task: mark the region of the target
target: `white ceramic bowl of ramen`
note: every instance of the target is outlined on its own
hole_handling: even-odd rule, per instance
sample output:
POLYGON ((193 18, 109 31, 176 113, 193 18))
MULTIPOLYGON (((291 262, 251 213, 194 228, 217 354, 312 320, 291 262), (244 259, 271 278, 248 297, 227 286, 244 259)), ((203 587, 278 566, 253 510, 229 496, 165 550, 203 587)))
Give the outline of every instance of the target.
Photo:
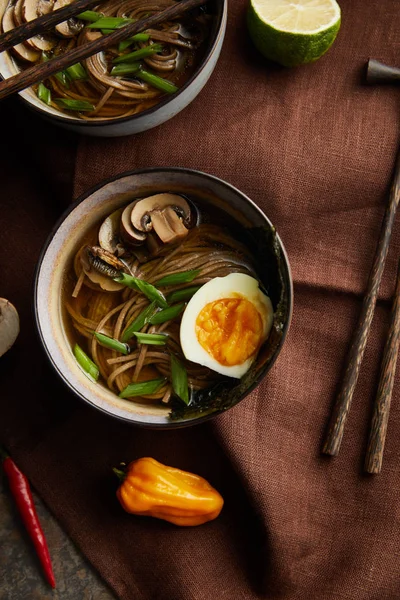
MULTIPOLYGON (((35 282, 35 315, 41 341, 49 359, 56 371, 72 391, 91 406, 111 416, 139 425, 155 428, 171 428, 194 424, 216 415, 238 403, 261 381, 276 360, 284 343, 291 319, 293 296, 292 281, 288 259, 281 241, 269 219, 251 200, 238 190, 222 180, 207 174, 181 168, 158 168, 122 174, 102 183, 82 196, 62 217, 51 233, 39 259, 35 282), (224 244, 224 235, 229 234, 251 254, 260 286, 270 298, 273 315, 272 329, 260 348, 249 371, 242 377, 221 377, 215 381, 214 372, 209 383, 206 378, 201 396, 194 396, 194 404, 187 407, 178 399, 167 405, 160 401, 129 400, 120 398, 117 391, 108 389, 104 382, 90 380, 76 361, 73 350, 77 333, 71 329, 71 321, 64 307, 71 296, 70 273, 75 277, 74 258, 83 241, 87 241, 109 215, 139 199, 148 198, 161 193, 175 194, 187 199, 196 214, 196 227, 217 227, 218 233, 208 263, 217 264, 216 254, 224 244)), ((240 249, 240 257, 235 264, 242 265, 244 255, 240 249)), ((170 258, 161 269, 167 270, 170 258)), ((183 324, 186 309, 181 322, 181 341, 183 324)), ((78 337, 79 344, 87 343, 83 339, 78 337)), ((190 252, 184 256, 190 258, 190 252)))
MULTIPOLYGON (((119 116, 107 117, 106 113, 97 112, 89 117, 89 113, 82 112, 78 113, 71 110, 60 111, 54 103, 57 92, 52 91, 52 104, 48 105, 38 98, 37 89, 30 88, 22 91, 19 95, 27 107, 42 117, 58 126, 88 135, 104 137, 114 137, 135 134, 155 127, 170 119, 186 107, 198 95, 209 79, 216 65, 222 47, 227 21, 227 0, 209 0, 206 33, 199 48, 190 52, 191 58, 183 46, 176 46, 177 58, 171 61, 181 69, 177 76, 178 90, 174 93, 164 93, 156 90, 144 82, 132 80, 117 80, 125 85, 123 94, 161 94, 159 98, 145 100, 127 99, 122 108, 113 108, 119 116), (186 64, 193 60, 193 66, 189 69, 186 64), (127 114, 133 110, 139 110, 134 114, 127 114)), ((29 13, 32 2, 35 6, 55 5, 63 0, 45 0, 20 0, 16 3, 9 0, 0 0, 0 22, 5 30, 18 24, 27 12, 29 21, 32 17, 29 13)), ((38 40, 38 48, 27 45, 21 48, 18 54, 12 51, 0 53, 0 76, 5 79, 17 74, 21 69, 21 65, 30 66, 34 63, 22 59, 23 56, 40 58, 45 50, 40 50, 43 41, 38 40)), ((103 73, 100 80, 94 80, 96 86, 100 86, 97 97, 91 101, 96 108, 111 88, 104 87, 105 80, 103 73)), ((94 58, 89 68, 85 62, 85 69, 93 81, 91 73, 102 72, 102 59, 94 58)), ((121 96, 115 96, 120 92, 115 89, 107 102, 121 104, 121 96)), ((53 80, 58 89, 68 94, 72 91, 79 100, 75 87, 71 90, 63 90, 63 83, 53 80)), ((166 72, 165 78, 173 80, 174 76, 166 72)), ((145 43, 158 43, 157 37, 145 43)), ((109 110, 106 103, 101 111, 109 110)), ((67 43, 69 38, 64 38, 61 43, 67 43)), ((161 42, 168 49, 168 42, 161 42)), ((79 81, 72 84, 83 84, 79 81)), ((185 40, 180 34, 175 34, 185 40)), ((165 3, 169 0, 160 0, 165 3)), ((153 59, 149 57, 144 61, 153 59)))

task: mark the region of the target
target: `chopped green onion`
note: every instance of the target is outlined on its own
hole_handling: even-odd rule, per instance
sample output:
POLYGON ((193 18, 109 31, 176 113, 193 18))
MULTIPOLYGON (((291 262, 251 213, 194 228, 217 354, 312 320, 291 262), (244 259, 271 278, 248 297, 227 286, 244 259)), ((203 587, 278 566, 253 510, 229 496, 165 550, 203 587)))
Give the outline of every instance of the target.
POLYGON ((139 331, 147 324, 149 319, 157 310, 157 305, 154 300, 150 305, 143 310, 125 330, 122 335, 122 342, 126 342, 132 337, 134 333, 139 331))
POLYGON ((136 332, 134 332, 134 336, 136 336, 138 342, 142 344, 157 345, 166 345, 168 336, 165 334, 151 334, 136 332))
POLYGON ((81 111, 94 111, 95 107, 90 103, 86 101, 77 100, 64 98, 58 98, 54 100, 60 107, 70 110, 81 111))
POLYGON ((133 383, 128 385, 119 395, 120 398, 128 398, 138 396, 144 396, 153 394, 157 392, 162 386, 166 380, 165 378, 159 378, 143 382, 133 383))
POLYGON ((124 64, 120 64, 113 67, 110 74, 113 76, 129 75, 130 74, 137 73, 140 69, 140 64, 138 63, 122 63, 124 64))
POLYGON ((153 54, 161 52, 164 47, 160 44, 153 44, 145 47, 123 55, 113 60, 114 64, 129 62, 134 62, 136 61, 152 55, 153 54))
POLYGON ((114 32, 114 30, 112 29, 102 29, 101 32, 103 35, 108 35, 114 32))
POLYGON ((180 89, 172 83, 156 75, 145 70, 141 69, 137 76, 139 78, 156 88, 167 93, 174 93, 180 89))
POLYGON ((193 269, 195 270, 190 270, 174 274, 168 275, 156 281, 156 285, 163 286, 176 285, 184 283, 188 283, 194 280, 200 273, 200 269, 193 269))
POLYGON ((155 313, 152 317, 149 318, 148 323, 155 325, 156 324, 161 324, 167 321, 171 320, 175 318, 184 310, 185 304, 184 303, 175 305, 155 313))
POLYGON ((87 72, 80 62, 76 64, 71 66, 66 69, 66 72, 71 80, 84 80, 88 78, 87 72))
POLYGON ((102 18, 104 18, 103 17, 102 13, 97 12, 89 10, 81 13, 77 15, 77 19, 78 18, 85 21, 91 22, 95 22, 102 18))
POLYGON ((74 355, 78 363, 90 379, 96 382, 99 376, 99 370, 97 366, 90 358, 80 347, 78 344, 75 344, 74 349, 74 355))
POLYGON ((157 305, 163 308, 169 307, 165 297, 158 289, 151 284, 145 281, 127 274, 123 273, 120 277, 114 279, 114 280, 135 290, 141 292, 151 301, 155 301, 157 305))
POLYGON ((51 104, 51 92, 43 83, 39 83, 37 92, 38 98, 44 102, 49 105, 51 104))
POLYGON ((167 295, 166 299, 167 299, 168 304, 174 304, 175 302, 179 302, 188 300, 199 290, 201 286, 192 286, 184 289, 176 290, 167 295))
POLYGON ((94 332, 94 335, 101 345, 126 355, 130 352, 130 348, 128 344, 120 342, 120 341, 98 332, 94 332))
POLYGON ((62 71, 60 72, 54 74, 56 75, 54 75, 56 78, 64 87, 69 88, 70 86, 70 80, 69 76, 66 71, 62 71))
POLYGON ((185 368, 179 360, 173 355, 171 355, 171 374, 172 386, 175 393, 187 406, 189 403, 189 396, 188 379, 187 372, 185 368))
POLYGON ((118 17, 103 17, 98 20, 89 24, 86 28, 93 29, 105 29, 114 30, 129 24, 135 22, 135 19, 126 18, 118 17))
POLYGON ((150 36, 149 34, 143 33, 139 33, 119 43, 118 50, 120 52, 124 51, 126 49, 132 44, 138 42, 145 42, 149 40, 150 36))

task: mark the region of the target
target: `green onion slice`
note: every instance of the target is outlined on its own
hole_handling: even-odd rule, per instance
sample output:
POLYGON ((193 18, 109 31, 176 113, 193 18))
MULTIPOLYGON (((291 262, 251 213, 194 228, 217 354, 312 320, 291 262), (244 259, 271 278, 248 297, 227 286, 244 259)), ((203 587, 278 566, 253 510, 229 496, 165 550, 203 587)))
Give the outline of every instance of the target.
POLYGON ((157 310, 157 305, 154 300, 150 305, 143 310, 134 320, 124 331, 121 338, 122 342, 126 342, 132 337, 134 333, 140 331, 148 322, 150 318, 157 310))
POLYGON ((175 285, 192 282, 200 273, 200 269, 195 269, 186 271, 165 276, 159 280, 156 281, 156 285, 163 286, 175 285))
POLYGON ((105 29, 114 30, 129 24, 135 22, 135 19, 126 18, 118 17, 102 17, 96 21, 89 24, 86 28, 95 29, 105 29))
POLYGON ((66 71, 62 71, 60 72, 54 74, 56 75, 54 75, 56 78, 64 87, 69 88, 70 86, 70 79, 68 74, 66 71))
POLYGON ((167 378, 159 378, 143 382, 133 383, 128 385, 119 395, 120 398, 128 398, 138 396, 144 396, 153 394, 157 392, 162 386, 165 382, 167 378))
POLYGON ((171 355, 171 374, 172 386, 175 393, 187 406, 189 403, 189 396, 188 379, 187 372, 185 368, 179 360, 173 355, 171 355))
POLYGON ((168 337, 166 334, 151 334, 146 333, 134 332, 134 336, 136 336, 138 342, 142 344, 157 345, 166 345, 168 337))
POLYGON ((126 355, 130 352, 130 348, 128 344, 120 342, 121 341, 117 340, 99 332, 94 332, 94 335, 101 345, 126 355))
POLYGON ((117 65, 113 67, 110 73, 113 76, 120 76, 132 74, 137 73, 140 69, 141 68, 139 63, 123 63, 117 65))
POLYGON ((139 33, 119 43, 118 50, 120 52, 124 51, 126 49, 132 44, 138 42, 145 42, 149 40, 150 36, 149 34, 143 33, 139 33))
POLYGON ((155 325, 156 324, 161 324, 165 322, 173 319, 177 317, 185 308, 185 304, 181 303, 167 308, 156 313, 148 319, 148 323, 155 325))
POLYGON ((124 273, 119 277, 114 279, 115 281, 142 293, 151 301, 155 301, 160 308, 164 308, 169 307, 164 295, 155 287, 151 284, 143 280, 124 273))
POLYGON ((66 69, 67 74, 71 80, 84 80, 88 78, 87 72, 81 63, 77 63, 77 64, 71 66, 66 69))
POLYGON ((58 98, 54 100, 60 107, 70 110, 79 111, 94 111, 95 107, 90 103, 86 101, 77 100, 64 98, 58 98))
POLYGON ((115 64, 129 62, 134 62, 162 51, 163 47, 161 44, 153 44, 145 47, 123 55, 113 60, 114 65, 115 64))
POLYGON ((44 102, 48 105, 52 104, 51 103, 51 92, 43 83, 39 83, 37 92, 38 98, 44 102))
POLYGON ((186 301, 190 299, 202 286, 193 286, 185 288, 178 290, 176 290, 167 295, 166 299, 167 299, 168 304, 173 304, 176 302, 186 301))
POLYGON ((138 72, 137 78, 141 79, 156 88, 167 93, 174 93, 180 89, 172 83, 156 75, 142 69, 138 72))
POLYGON ((74 349, 74 355, 78 363, 84 371, 87 376, 93 381, 96 382, 99 376, 99 370, 97 366, 90 358, 82 349, 78 344, 75 344, 74 349))
POLYGON ((77 15, 77 19, 78 18, 82 20, 94 23, 103 17, 102 13, 97 12, 89 10, 81 13, 77 15))

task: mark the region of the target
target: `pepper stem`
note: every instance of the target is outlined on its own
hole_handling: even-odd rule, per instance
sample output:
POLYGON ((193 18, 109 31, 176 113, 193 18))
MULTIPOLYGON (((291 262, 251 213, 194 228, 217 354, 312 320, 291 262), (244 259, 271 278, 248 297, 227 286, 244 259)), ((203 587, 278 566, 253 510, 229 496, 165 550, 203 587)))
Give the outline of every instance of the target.
POLYGON ((9 454, 4 447, 0 445, 0 457, 1 461, 3 461, 10 456, 9 454))
POLYGON ((113 468, 113 471, 121 482, 125 479, 126 475, 127 474, 123 471, 119 469, 115 468, 113 468))

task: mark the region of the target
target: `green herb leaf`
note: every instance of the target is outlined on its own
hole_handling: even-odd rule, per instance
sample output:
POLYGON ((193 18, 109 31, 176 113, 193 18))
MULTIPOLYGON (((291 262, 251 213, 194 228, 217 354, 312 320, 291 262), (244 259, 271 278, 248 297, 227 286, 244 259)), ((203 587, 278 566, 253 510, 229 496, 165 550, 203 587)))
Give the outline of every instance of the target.
POLYGON ((142 344, 157 345, 166 345, 168 337, 166 334, 151 334, 136 332, 134 332, 134 336, 136 336, 138 342, 142 344))
POLYGON ((52 104, 51 103, 51 92, 43 83, 39 83, 37 92, 38 98, 44 102, 48 105, 52 104))
POLYGON ((125 26, 136 21, 134 19, 118 17, 101 17, 100 19, 94 22, 90 23, 87 27, 89 29, 105 29, 114 30, 125 26))
POLYGON ((114 64, 130 62, 134 62, 162 51, 163 47, 161 44, 153 44, 145 47, 123 55, 113 60, 114 64))
POLYGON ((180 89, 176 85, 156 75, 142 69, 138 72, 137 78, 141 79, 156 88, 167 93, 175 93, 180 89))
POLYGON ((176 290, 167 295, 166 299, 167 299, 168 304, 174 304, 175 302, 186 301, 190 299, 202 286, 193 286, 177 290, 176 290))
POLYGON ((194 269, 186 271, 165 276, 159 280, 157 280, 155 284, 161 286, 177 285, 179 284, 192 282, 200 273, 200 269, 194 269))
POLYGON ((143 310, 134 320, 124 331, 121 338, 122 342, 126 342, 132 337, 134 333, 140 331, 148 322, 150 318, 157 310, 157 305, 154 300, 150 305, 143 310))
POLYGON ((164 295, 155 287, 151 284, 143 280, 124 273, 119 277, 114 279, 115 281, 142 293, 151 301, 155 301, 157 305, 163 308, 169 307, 164 295))
POLYGON ((71 66, 66 69, 66 72, 71 80, 84 80, 88 78, 87 72, 81 63, 77 63, 77 64, 71 66))
POLYGON ((149 318, 148 323, 155 325, 157 324, 161 324, 167 321, 171 320, 175 318, 183 311, 185 307, 184 303, 175 305, 155 313, 154 315, 149 318))
POLYGON ((128 385, 119 395, 120 398, 127 398, 139 396, 143 396, 150 395, 155 393, 162 387, 166 380, 166 378, 159 378, 157 379, 151 380, 144 382, 133 383, 128 385))
POLYGON ((130 348, 128 344, 119 341, 106 335, 99 332, 94 332, 94 335, 101 345, 105 347, 109 348, 126 355, 130 352, 130 348))
POLYGON ((187 372, 185 368, 179 360, 173 355, 171 355, 171 374, 172 386, 175 393, 186 405, 189 405, 189 396, 188 379, 187 372))
POLYGON ((138 72, 140 68, 140 64, 138 63, 123 63, 113 67, 110 73, 113 76, 121 76, 126 75, 133 74, 138 72))
POLYGON ((70 110, 79 111, 94 111, 94 106, 90 103, 86 101, 77 100, 64 98, 58 98, 54 100, 60 107, 70 110))
POLYGON ((97 21, 103 17, 102 13, 97 12, 89 10, 81 13, 77 15, 77 19, 78 18, 85 21, 92 22, 92 23, 97 21))
POLYGON ((139 42, 144 42, 148 41, 150 37, 149 34, 143 33, 139 33, 119 43, 118 50, 120 52, 122 52, 130 46, 131 44, 139 42))
POLYGON ((78 363, 84 371, 87 376, 93 381, 97 382, 99 375, 99 370, 97 366, 90 358, 82 349, 78 344, 75 344, 74 349, 74 355, 78 363))

